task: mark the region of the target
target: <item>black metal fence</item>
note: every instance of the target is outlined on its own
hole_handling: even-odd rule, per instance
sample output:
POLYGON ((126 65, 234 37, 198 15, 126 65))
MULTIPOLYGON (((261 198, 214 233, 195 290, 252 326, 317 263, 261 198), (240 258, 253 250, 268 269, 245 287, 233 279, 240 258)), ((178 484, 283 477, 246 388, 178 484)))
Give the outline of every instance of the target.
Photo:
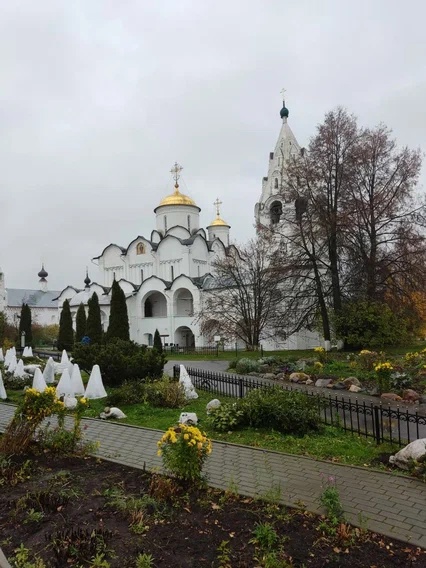
POLYGON ((243 349, 237 346, 233 347, 229 346, 225 346, 222 344, 215 345, 198 347, 194 347, 175 345, 167 345, 163 347, 163 350, 168 353, 175 354, 198 354, 216 356, 223 352, 232 352, 238 355, 243 349))
MULTIPOLYGON (((353 434, 373 438, 378 444, 388 442, 403 445, 419 438, 426 438, 426 416, 413 412, 388 405, 376 404, 372 402, 360 401, 343 397, 324 396, 323 394, 302 390, 309 397, 315 397, 318 403, 318 410, 321 420, 324 424, 338 426, 353 434)), ((246 377, 240 377, 227 373, 221 373, 186 367, 195 387, 213 394, 226 396, 234 398, 242 398, 251 390, 260 388, 267 389, 274 385, 288 391, 296 390, 301 391, 299 388, 277 382, 259 380, 246 377)), ((174 368, 174 376, 179 378, 179 367, 177 364, 174 368)))
POLYGON ((40 358, 45 359, 49 359, 47 358, 52 357, 54 361, 59 361, 61 360, 62 352, 56 351, 45 351, 37 349, 33 350, 33 355, 40 358))

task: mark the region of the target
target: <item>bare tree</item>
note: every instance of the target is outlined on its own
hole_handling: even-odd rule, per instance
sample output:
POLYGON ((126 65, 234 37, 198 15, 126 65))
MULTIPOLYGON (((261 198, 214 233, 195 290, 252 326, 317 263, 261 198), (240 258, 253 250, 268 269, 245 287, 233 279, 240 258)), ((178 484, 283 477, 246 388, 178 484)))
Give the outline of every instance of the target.
POLYGON ((371 301, 381 300, 386 296, 405 296, 415 291, 424 289, 425 275, 426 242, 418 220, 424 212, 424 204, 415 202, 414 193, 421 167, 421 156, 419 150, 411 150, 407 148, 398 149, 396 141, 391 138, 391 131, 383 124, 372 130, 366 129, 361 133, 357 147, 356 165, 345 203, 345 224, 344 241, 351 267, 352 295, 360 295, 371 301))
POLYGON ((205 293, 202 307, 198 315, 203 334, 218 335, 229 340, 237 338, 243 341, 249 349, 257 348, 261 340, 271 336, 286 337, 292 324, 289 320, 284 298, 282 253, 267 237, 261 236, 222 258, 218 258, 213 265, 214 276, 209 289, 205 293))

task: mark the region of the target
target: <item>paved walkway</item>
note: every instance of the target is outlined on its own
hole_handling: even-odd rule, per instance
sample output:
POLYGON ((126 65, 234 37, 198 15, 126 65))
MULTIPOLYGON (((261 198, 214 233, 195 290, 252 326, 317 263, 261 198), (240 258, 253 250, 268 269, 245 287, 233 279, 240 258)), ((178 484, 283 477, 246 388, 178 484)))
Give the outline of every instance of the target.
MULTIPOLYGON (((319 497, 323 489, 324 478, 335 476, 346 519, 355 525, 426 548, 426 484, 416 480, 387 473, 375 472, 358 467, 344 466, 302 457, 220 442, 214 442, 213 451, 206 464, 206 471, 210 485, 222 489, 231 489, 245 495, 260 496, 273 493, 280 496, 281 503, 292 506, 303 504, 310 511, 319 513, 319 497)), ((159 469, 162 461, 156 454, 161 431, 86 418, 83 423, 87 427, 85 434, 88 440, 100 442, 98 453, 99 457, 136 468, 159 469)), ((0 432, 4 429, 14 413, 14 405, 0 404, 0 432)))

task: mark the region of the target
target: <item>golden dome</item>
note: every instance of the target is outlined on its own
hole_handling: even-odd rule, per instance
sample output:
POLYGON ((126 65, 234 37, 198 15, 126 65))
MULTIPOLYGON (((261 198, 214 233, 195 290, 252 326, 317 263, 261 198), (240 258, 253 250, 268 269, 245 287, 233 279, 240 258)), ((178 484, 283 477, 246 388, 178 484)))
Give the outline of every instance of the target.
POLYGON ((158 207, 162 206, 175 205, 182 205, 197 206, 193 199, 179 192, 179 186, 176 182, 175 191, 170 195, 162 199, 158 207))
POLYGON ((210 227, 218 226, 222 226, 229 227, 229 226, 223 219, 222 220, 218 214, 217 217, 213 220, 209 226, 210 227))

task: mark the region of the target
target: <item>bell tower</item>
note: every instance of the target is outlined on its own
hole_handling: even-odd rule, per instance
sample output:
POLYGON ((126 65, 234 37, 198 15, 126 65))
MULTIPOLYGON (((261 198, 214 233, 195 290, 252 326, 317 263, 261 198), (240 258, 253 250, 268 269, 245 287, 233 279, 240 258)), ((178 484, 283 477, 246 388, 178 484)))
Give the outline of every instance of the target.
POLYGON ((279 114, 282 122, 280 131, 274 151, 269 153, 268 174, 262 181, 262 190, 260 198, 258 202, 255 206, 255 219, 257 227, 262 226, 271 227, 282 220, 284 210, 290 207, 290 197, 288 193, 287 180, 287 169, 289 161, 300 153, 301 149, 288 123, 289 111, 285 103, 285 88, 281 92, 283 100, 283 104, 279 114))

